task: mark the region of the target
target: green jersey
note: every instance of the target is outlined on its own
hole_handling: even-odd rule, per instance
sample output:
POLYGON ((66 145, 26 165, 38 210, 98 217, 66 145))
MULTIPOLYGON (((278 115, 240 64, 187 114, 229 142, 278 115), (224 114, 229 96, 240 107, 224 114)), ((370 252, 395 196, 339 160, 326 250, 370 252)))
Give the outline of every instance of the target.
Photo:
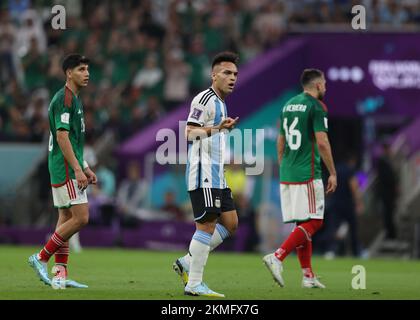
POLYGON ((282 109, 280 117, 280 134, 285 136, 286 143, 280 168, 280 183, 300 184, 309 182, 315 179, 321 179, 321 167, 319 151, 315 139, 315 132, 323 131, 328 132, 328 118, 326 106, 319 100, 306 93, 301 93, 288 101, 282 109))
POLYGON ((75 96, 71 90, 65 86, 55 94, 49 106, 48 111, 50 130, 48 164, 51 182, 51 185, 55 187, 63 185, 70 179, 75 179, 74 171, 65 159, 63 154, 57 142, 57 130, 65 130, 69 132, 69 139, 71 143, 73 151, 82 169, 83 167, 83 159, 84 139, 85 127, 83 113, 83 107, 79 98, 75 96))

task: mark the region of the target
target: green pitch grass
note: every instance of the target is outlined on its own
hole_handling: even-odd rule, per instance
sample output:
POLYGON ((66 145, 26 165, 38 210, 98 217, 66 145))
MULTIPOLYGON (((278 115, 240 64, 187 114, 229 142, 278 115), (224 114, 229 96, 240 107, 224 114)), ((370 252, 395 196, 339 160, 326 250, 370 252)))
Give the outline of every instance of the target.
MULTIPOLYGON (((330 261, 314 257, 313 266, 327 288, 326 290, 300 288, 301 273, 296 256, 289 256, 285 263, 284 277, 287 287, 281 288, 276 285, 261 260, 262 255, 254 254, 216 253, 210 254, 205 273, 205 282, 214 290, 224 293, 227 299, 282 299, 420 299, 420 261, 338 259, 330 261), (353 265, 363 265, 366 270, 366 290, 354 290, 351 286, 352 278, 356 275, 351 272, 353 265)), ((41 283, 27 263, 28 257, 39 249, 34 247, 0 246, 0 299, 148 299, 190 300, 203 298, 184 296, 181 280, 172 269, 173 262, 182 252, 159 252, 119 249, 94 249, 86 248, 81 254, 70 254, 70 278, 89 285, 89 289, 75 289, 55 290, 41 283)))

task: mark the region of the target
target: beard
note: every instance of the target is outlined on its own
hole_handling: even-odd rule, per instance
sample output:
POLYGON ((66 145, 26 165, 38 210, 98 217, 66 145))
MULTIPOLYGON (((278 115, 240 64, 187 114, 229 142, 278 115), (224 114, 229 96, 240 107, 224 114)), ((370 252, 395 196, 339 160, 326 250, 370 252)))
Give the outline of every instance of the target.
POLYGON ((320 92, 318 94, 318 99, 322 101, 323 101, 325 95, 325 91, 324 93, 320 92))

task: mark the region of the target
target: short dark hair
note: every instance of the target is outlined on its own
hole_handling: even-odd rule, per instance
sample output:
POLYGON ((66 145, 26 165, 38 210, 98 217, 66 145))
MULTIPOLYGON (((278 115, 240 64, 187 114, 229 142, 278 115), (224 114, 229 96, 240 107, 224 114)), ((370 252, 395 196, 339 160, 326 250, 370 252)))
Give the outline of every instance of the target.
POLYGON ((214 66, 220 63, 225 62, 231 62, 235 64, 236 65, 238 64, 239 58, 238 54, 237 54, 233 52, 226 51, 224 52, 218 53, 213 59, 212 64, 212 68, 213 70, 214 66))
POLYGON ((79 54, 68 54, 64 59, 62 65, 62 69, 65 74, 68 69, 72 69, 80 65, 81 64, 89 64, 90 60, 84 56, 79 54))
POLYGON ((321 70, 317 69, 305 69, 302 73, 300 80, 303 87, 305 87, 313 81, 313 80, 324 76, 324 74, 321 70))

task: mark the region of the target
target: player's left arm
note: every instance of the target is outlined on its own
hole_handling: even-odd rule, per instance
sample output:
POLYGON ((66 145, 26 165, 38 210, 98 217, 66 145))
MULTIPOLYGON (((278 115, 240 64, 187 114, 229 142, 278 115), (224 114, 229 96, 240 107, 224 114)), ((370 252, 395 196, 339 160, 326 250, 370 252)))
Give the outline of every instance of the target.
POLYGON ((359 216, 360 215, 362 214, 364 210, 364 206, 363 197, 359 187, 358 181, 356 176, 354 175, 349 179, 349 184, 352 195, 355 205, 356 212, 359 216))
POLYGON ((282 160, 283 157, 286 141, 286 134, 283 125, 282 126, 283 120, 283 114, 281 111, 280 115, 279 124, 280 122, 279 130, 279 134, 277 140, 277 149, 278 163, 280 167, 282 160))
POLYGON ((336 169, 334 163, 331 146, 328 137, 328 115, 321 105, 315 105, 313 111, 314 109, 313 120, 313 126, 315 134, 315 137, 319 152, 323 161, 329 172, 329 176, 327 186, 326 194, 329 194, 335 192, 337 185, 337 176, 336 169))
POLYGON ((281 165, 282 160, 284 152, 285 144, 286 144, 286 140, 284 135, 280 133, 278 136, 277 141, 277 150, 278 160, 278 164, 281 165))

